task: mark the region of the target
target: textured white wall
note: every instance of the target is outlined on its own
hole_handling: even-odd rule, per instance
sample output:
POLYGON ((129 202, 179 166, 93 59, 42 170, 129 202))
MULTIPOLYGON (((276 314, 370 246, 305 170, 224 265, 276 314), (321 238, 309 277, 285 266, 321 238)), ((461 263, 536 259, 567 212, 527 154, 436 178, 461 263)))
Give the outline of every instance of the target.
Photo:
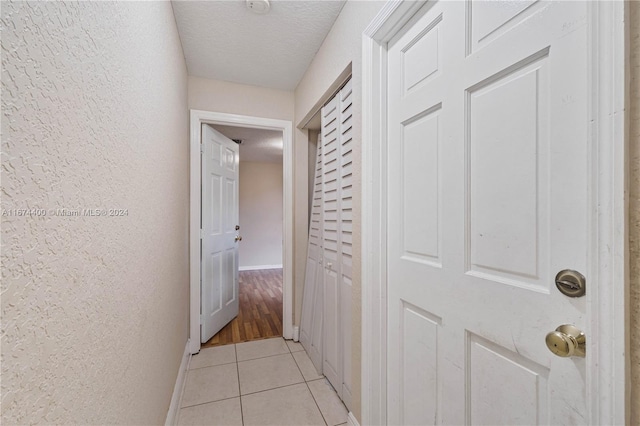
POLYGON ((2 324, 2 424, 163 424, 187 338, 188 320, 188 156, 187 72, 170 2, 3 2, 1 14, 2 36, 2 210, 9 215, 16 208, 68 209, 87 208, 128 208, 127 217, 54 217, 50 211, 45 218, 2 216, 2 324))
MULTIPOLYGON (((354 173, 354 188, 353 259, 352 330, 353 412, 360 419, 361 347, 361 256, 360 218, 361 212, 361 158, 360 142, 362 131, 361 127, 362 95, 361 91, 362 81, 362 32, 385 3, 381 1, 370 1, 348 0, 345 6, 295 91, 296 123, 308 114, 321 98, 325 92, 347 66, 352 63, 353 105, 354 173)), ((296 144, 308 146, 307 136, 306 132, 296 131, 296 144)), ((296 291, 296 306, 301 306, 302 291, 296 291)))
POLYGON ((240 161, 239 205, 240 233, 243 239, 239 247, 239 268, 271 265, 282 265, 283 213, 283 174, 282 163, 252 162, 246 162, 240 161))

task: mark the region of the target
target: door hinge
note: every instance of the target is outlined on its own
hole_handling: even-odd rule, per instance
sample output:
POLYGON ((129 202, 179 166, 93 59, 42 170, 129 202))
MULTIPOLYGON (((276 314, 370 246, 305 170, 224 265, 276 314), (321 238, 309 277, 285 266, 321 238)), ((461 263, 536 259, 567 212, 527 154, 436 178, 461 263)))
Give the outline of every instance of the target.
POLYGON ((206 145, 202 144, 200 146, 200 152, 202 155, 205 151, 205 146, 206 145))
POLYGON ((200 232, 200 239, 203 239, 205 234, 203 229, 201 229, 200 232))
POLYGON ((200 323, 202 326, 203 322, 203 318, 204 318, 202 314, 200 316, 200 323))

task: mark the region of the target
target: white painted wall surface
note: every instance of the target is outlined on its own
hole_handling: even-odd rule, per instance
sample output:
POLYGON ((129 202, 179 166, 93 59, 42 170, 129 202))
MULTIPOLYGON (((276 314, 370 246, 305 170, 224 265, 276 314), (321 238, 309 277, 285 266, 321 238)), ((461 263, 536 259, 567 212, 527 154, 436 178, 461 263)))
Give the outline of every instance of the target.
POLYGON ((255 269, 260 266, 267 266, 282 265, 283 213, 283 174, 282 163, 252 162, 244 162, 240 161, 240 170, 239 202, 240 206, 240 234, 243 238, 239 246, 239 265, 241 269, 247 268, 255 269))
POLYGON ((286 120, 293 120, 294 112, 294 93, 290 91, 272 89, 217 80, 188 76, 188 96, 189 108, 215 112, 220 112, 286 120))
POLYGON ((2 216, 2 362, 2 424, 164 424, 188 334, 188 169, 187 73, 170 3, 166 2, 7 2, 2 4, 2 210, 33 208, 50 209, 115 208, 128 209, 123 217, 54 217, 51 211, 44 217, 2 216))
MULTIPOLYGON (((321 99, 325 92, 347 66, 352 63, 353 99, 354 177, 354 187, 353 260, 352 331, 353 411, 356 417, 360 419, 361 345, 361 235, 360 223, 361 209, 361 144, 362 78, 362 32, 386 2, 380 1, 370 1, 348 0, 345 6, 295 91, 296 126, 321 99)), ((307 133, 297 130, 295 134, 296 144, 308 146, 307 133)), ((296 307, 301 305, 302 291, 298 290, 295 296, 296 307)), ((296 324, 299 324, 299 316, 296 314, 296 324)))

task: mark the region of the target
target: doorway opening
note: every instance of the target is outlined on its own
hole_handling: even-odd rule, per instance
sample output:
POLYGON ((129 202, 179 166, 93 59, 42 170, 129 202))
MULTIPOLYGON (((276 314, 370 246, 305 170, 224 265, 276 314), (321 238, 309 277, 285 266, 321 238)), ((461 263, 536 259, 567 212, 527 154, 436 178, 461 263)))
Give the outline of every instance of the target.
MULTIPOLYGON (((282 311, 281 331, 280 335, 286 339, 293 338, 293 204, 293 170, 292 125, 290 121, 196 110, 191 110, 190 125, 190 281, 190 338, 189 347, 192 354, 198 353, 200 349, 201 331, 201 225, 200 219, 201 211, 201 178, 200 145, 202 137, 202 125, 207 124, 235 132, 270 131, 281 136, 280 144, 282 175, 282 244, 281 253, 282 311)), ((280 264, 272 263, 271 264, 249 265, 244 266, 270 267, 280 266, 280 264)), ((247 276, 249 280, 251 270, 247 270, 247 276)), ((272 274, 277 269, 271 269, 272 274)), ((245 336, 249 333, 245 329, 245 336)))
POLYGON ((206 125, 211 127, 237 144, 239 149, 239 166, 238 197, 239 217, 237 231, 239 236, 238 285, 239 308, 238 315, 207 341, 201 344, 203 348, 283 336, 282 320, 283 310, 282 288, 283 284, 283 137, 282 131, 223 125, 206 125))

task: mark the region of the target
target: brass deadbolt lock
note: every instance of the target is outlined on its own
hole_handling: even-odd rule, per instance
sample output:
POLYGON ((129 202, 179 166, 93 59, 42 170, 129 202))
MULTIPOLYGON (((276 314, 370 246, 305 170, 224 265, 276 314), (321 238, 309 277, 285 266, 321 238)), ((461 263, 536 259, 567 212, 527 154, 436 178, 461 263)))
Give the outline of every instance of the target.
POLYGON ((556 275, 555 280, 556 286, 561 293, 569 297, 582 297, 586 292, 586 279, 582 274, 574 270, 566 269, 561 271, 556 275))
POLYGON ((574 325, 560 325, 555 331, 547 334, 546 339, 546 344, 550 351, 556 355, 562 357, 569 357, 573 356, 580 357, 585 357, 586 351, 586 338, 584 333, 574 325))

